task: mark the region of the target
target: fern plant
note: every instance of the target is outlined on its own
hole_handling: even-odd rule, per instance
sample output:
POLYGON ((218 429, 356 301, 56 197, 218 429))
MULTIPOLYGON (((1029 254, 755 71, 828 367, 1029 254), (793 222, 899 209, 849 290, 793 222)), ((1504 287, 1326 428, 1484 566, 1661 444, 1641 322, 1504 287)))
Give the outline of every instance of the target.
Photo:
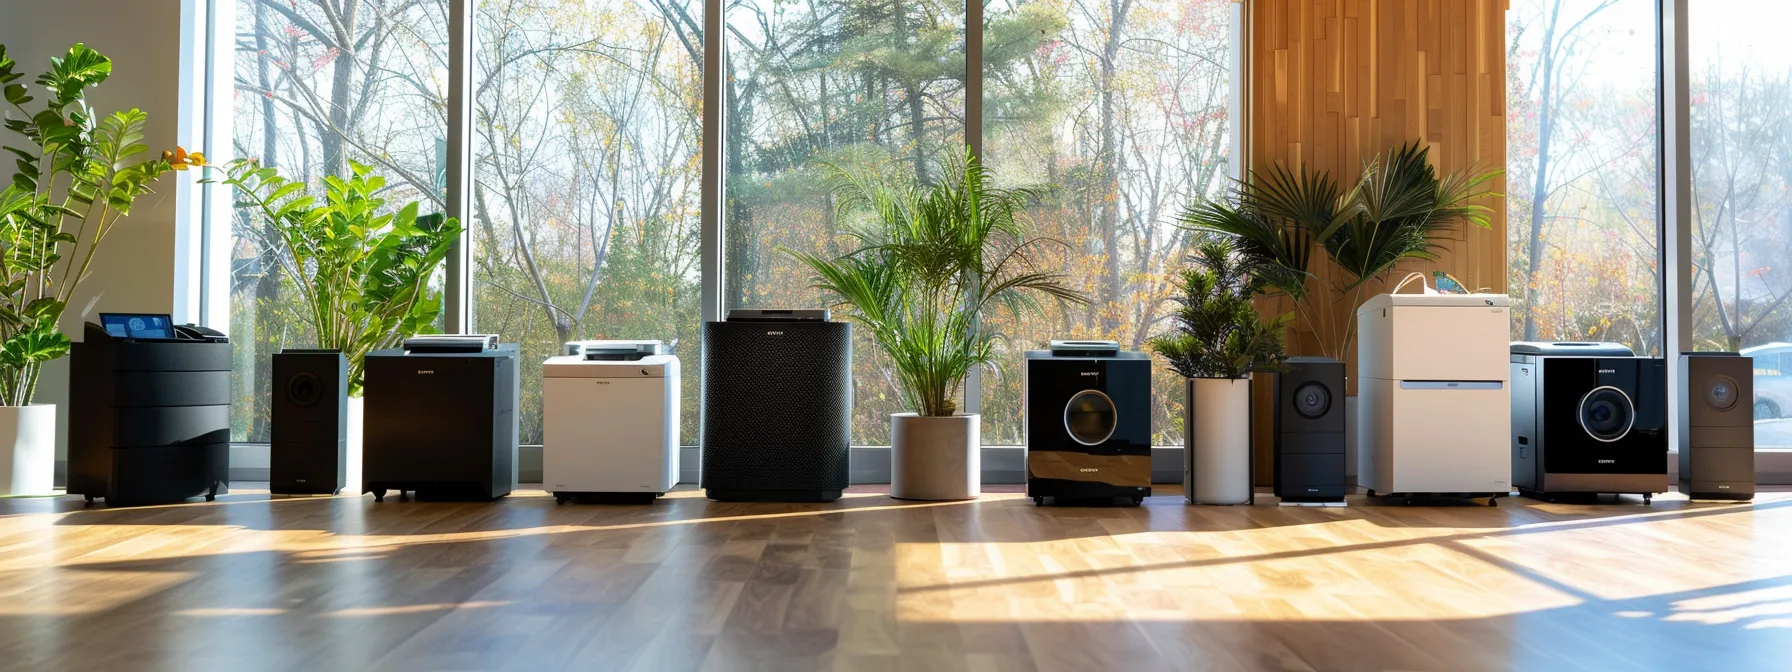
POLYGON ((835 298, 851 320, 863 326, 890 357, 902 402, 924 416, 950 416, 956 414, 963 383, 973 369, 992 363, 994 332, 978 317, 988 310, 1007 310, 1018 313, 1039 309, 1041 297, 1080 304, 1088 298, 1066 284, 1067 275, 1042 266, 1045 249, 1057 241, 1027 235, 1023 223, 1025 207, 1041 195, 1036 190, 996 188, 974 156, 952 165, 944 181, 934 185, 892 184, 864 171, 830 166, 831 186, 843 219, 868 216, 868 220, 849 231, 862 245, 835 260, 784 248, 814 272, 812 286, 835 298))
POLYGON ((351 174, 345 178, 334 176, 324 178, 325 200, 320 203, 305 190, 306 184, 281 177, 275 169, 262 167, 251 159, 229 162, 223 183, 236 188, 240 207, 252 208, 278 232, 279 251, 274 255, 301 293, 320 348, 340 350, 349 362, 349 396, 361 396, 366 354, 374 350, 395 347, 408 336, 432 331, 442 308, 442 294, 429 288, 429 282, 462 229, 457 220, 436 215, 419 216, 417 202, 408 203, 391 213, 380 193, 386 182, 368 166, 350 161, 351 174))
POLYGON ((58 329, 60 319, 81 282, 88 277, 99 246, 122 218, 130 214, 135 198, 151 192, 151 185, 166 172, 204 163, 203 155, 179 150, 163 153, 162 158, 139 158, 149 150, 142 142, 148 115, 136 108, 99 117, 85 102, 86 92, 110 78, 111 60, 78 42, 33 82, 48 93, 40 110, 26 108, 35 101, 28 86, 16 82, 24 76, 0 44, 0 89, 8 106, 3 127, 29 141, 29 146, 4 148, 15 157, 13 181, 0 190, 0 406, 25 406, 32 402, 43 364, 68 354, 71 340, 58 329))
POLYGON ((1361 305, 1365 289, 1404 261, 1436 259, 1437 240, 1459 222, 1488 229, 1492 210, 1478 201, 1484 197, 1499 197, 1487 187, 1502 171, 1456 171, 1440 177, 1428 160, 1428 148, 1415 141, 1364 159, 1361 179, 1347 190, 1322 170, 1292 171, 1279 164, 1255 172, 1236 184, 1230 201, 1199 202, 1182 211, 1179 220, 1184 227, 1221 234, 1231 240, 1242 259, 1268 287, 1291 298, 1305 326, 1318 337, 1323 355, 1341 360, 1356 335, 1355 307, 1361 305), (1332 291, 1351 296, 1351 311, 1342 323, 1338 323, 1328 305, 1311 305, 1313 248, 1323 249, 1344 274, 1332 291))
POLYGON ((1175 331, 1149 340, 1149 348, 1166 358, 1171 368, 1185 378, 1238 379, 1253 373, 1280 371, 1286 358, 1282 336, 1289 318, 1286 314, 1265 321, 1253 306, 1253 298, 1263 290, 1265 281, 1252 275, 1252 266, 1227 240, 1201 242, 1190 255, 1191 265, 1180 272, 1182 295, 1175 298, 1178 308, 1173 315, 1175 331))

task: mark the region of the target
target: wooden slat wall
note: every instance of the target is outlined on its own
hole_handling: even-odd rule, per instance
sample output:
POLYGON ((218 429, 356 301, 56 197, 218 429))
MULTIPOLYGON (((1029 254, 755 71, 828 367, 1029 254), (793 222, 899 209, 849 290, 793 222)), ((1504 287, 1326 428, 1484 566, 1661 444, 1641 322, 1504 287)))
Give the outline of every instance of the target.
MULTIPOLYGON (((1510 0, 1250 0, 1249 166, 1276 162, 1327 170, 1344 185, 1355 184, 1364 157, 1415 139, 1428 144, 1433 163, 1441 170, 1506 168, 1505 15, 1510 0)), ((1389 275, 1392 282, 1409 271, 1446 270, 1472 289, 1506 292, 1506 215, 1504 198, 1489 198, 1484 203, 1496 210, 1491 229, 1458 230, 1446 243, 1436 262, 1410 264, 1389 275)), ((1259 482, 1269 482, 1269 384, 1261 379, 1257 421, 1259 482)), ((1320 354, 1311 333, 1296 333, 1291 340, 1292 354, 1320 354)), ((1333 297, 1334 314, 1342 320, 1352 307, 1347 297, 1333 297)), ((1334 282, 1330 269, 1317 269, 1326 287, 1334 282)), ((1366 297, 1386 290, 1386 283, 1368 288, 1366 297)), ((1348 360, 1355 390, 1354 346, 1348 360)), ((1493 189, 1505 194, 1503 178, 1493 189)))

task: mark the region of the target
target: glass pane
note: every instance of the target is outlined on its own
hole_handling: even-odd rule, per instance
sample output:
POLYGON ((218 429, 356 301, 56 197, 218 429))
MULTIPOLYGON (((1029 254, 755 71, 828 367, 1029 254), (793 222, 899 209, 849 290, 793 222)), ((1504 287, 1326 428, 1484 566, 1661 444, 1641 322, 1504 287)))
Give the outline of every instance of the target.
MULTIPOLYGON (((1094 302, 1017 320, 1006 315, 989 318, 1004 336, 999 371, 983 378, 984 443, 1010 446, 1022 443, 1022 353, 1055 338, 1108 339, 1134 351, 1167 326, 1175 270, 1181 265, 1189 235, 1172 224, 1179 209, 1198 198, 1220 196, 1228 186, 1233 127, 1228 106, 1232 88, 1230 0, 1146 0, 1118 4, 1085 0, 995 0, 987 10, 985 37, 985 151, 990 168, 1008 185, 1049 185, 1052 194, 1031 211, 1033 231, 1068 243, 1061 264, 1094 302)), ((1153 426, 1158 444, 1181 443, 1181 379, 1155 362, 1153 426)))
POLYGON ((475 330, 522 346, 520 440, 525 446, 542 443, 542 361, 561 352, 564 341, 591 339, 653 339, 668 342, 682 361, 682 439, 693 444, 697 435, 701 148, 701 0, 639 1, 480 0, 476 7, 477 52, 474 103, 475 180, 471 232, 475 253, 475 330))
MULTIPOLYGON (((405 3, 328 0, 295 0, 277 3, 237 0, 233 149, 238 157, 251 157, 291 178, 305 180, 320 192, 323 177, 346 173, 349 160, 374 165, 387 182, 385 197, 392 209, 417 200, 425 213, 442 211, 447 51, 447 0, 423 0, 405 3)), ((270 232, 239 210, 232 218, 231 334, 235 350, 233 441, 268 441, 271 355, 284 347, 314 347, 291 276, 284 272, 270 232)))
POLYGON ((1792 125, 1792 51, 1778 25, 1791 16, 1785 3, 1772 0, 1714 0, 1692 3, 1689 17, 1693 199, 1694 349, 1705 351, 1739 351, 1754 358, 1756 441, 1758 447, 1792 448, 1792 347, 1792 244, 1792 146, 1787 141, 1792 125))
POLYGON ((1510 291, 1514 300, 1512 335, 1513 340, 1611 341, 1626 344, 1639 354, 1661 354, 1658 229, 1656 73, 1647 65, 1655 62, 1655 3, 1645 0, 1620 0, 1596 3, 1577 0, 1514 0, 1508 13, 1508 167, 1510 291))
MULTIPOLYGON (((728 7, 729 74, 727 87, 725 292, 727 308, 818 308, 827 300, 809 286, 810 273, 780 247, 832 256, 851 250, 852 240, 837 227, 832 199, 823 186, 824 164, 831 163, 925 182, 938 175, 941 165, 964 151, 964 108, 963 3, 932 0, 884 4, 853 0, 739 0, 728 7)), ((853 442, 860 445, 888 444, 889 414, 902 410, 885 358, 862 328, 854 330, 855 408, 853 442)))

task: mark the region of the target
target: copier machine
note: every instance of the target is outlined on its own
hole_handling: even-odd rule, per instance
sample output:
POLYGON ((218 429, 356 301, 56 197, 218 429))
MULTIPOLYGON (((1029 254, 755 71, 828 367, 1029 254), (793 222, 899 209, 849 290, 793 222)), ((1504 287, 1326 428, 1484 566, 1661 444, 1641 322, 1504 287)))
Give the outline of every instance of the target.
POLYGON ((561 504, 579 494, 650 501, 673 488, 679 477, 680 361, 658 340, 569 341, 563 355, 547 359, 543 365, 544 391, 543 481, 546 488, 561 504))

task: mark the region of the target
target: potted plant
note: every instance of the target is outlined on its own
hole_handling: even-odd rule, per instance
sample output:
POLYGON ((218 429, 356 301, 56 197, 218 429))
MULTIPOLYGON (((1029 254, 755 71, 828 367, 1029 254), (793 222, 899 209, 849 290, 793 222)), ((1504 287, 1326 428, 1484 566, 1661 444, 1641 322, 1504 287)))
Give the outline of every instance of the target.
POLYGON ((1285 314, 1265 321, 1256 310, 1252 300, 1264 289, 1266 281, 1252 272, 1256 269, 1226 239, 1201 242, 1191 255, 1192 266, 1183 270, 1180 282, 1183 294, 1175 299, 1179 306, 1173 317, 1176 331, 1150 340, 1150 348, 1167 359, 1171 368, 1185 378, 1184 487, 1189 502, 1208 504, 1239 504, 1251 501, 1251 373, 1278 371, 1285 357, 1282 335, 1289 319, 1285 314))
POLYGON ((430 281, 461 230, 458 220, 437 215, 419 216, 416 201, 391 210, 379 195, 386 182, 368 166, 350 161, 351 175, 324 178, 324 200, 320 202, 305 190, 306 185, 280 176, 277 171, 247 159, 227 163, 223 183, 236 188, 240 207, 251 208, 277 233, 275 256, 300 293, 318 349, 340 351, 347 365, 347 436, 347 487, 358 490, 360 481, 361 403, 366 354, 374 350, 396 347, 408 336, 433 332, 442 307, 441 292, 430 289, 430 281))
POLYGON ((1065 283, 1066 275, 1040 266, 1041 255, 1052 241, 1026 235, 1023 208, 1039 196, 1033 190, 996 188, 973 156, 951 168, 943 182, 930 186, 894 185, 859 172, 834 167, 831 186, 843 219, 869 215, 850 231, 861 247, 834 260, 785 249, 813 270, 813 286, 836 298, 848 317, 865 328, 890 359, 902 402, 915 411, 891 415, 891 495, 900 499, 959 500, 976 498, 980 490, 980 417, 958 412, 963 382, 974 368, 992 363, 994 333, 978 318, 982 311, 1001 308, 1017 311, 1037 310, 1041 296, 1077 303, 1088 299, 1065 283))
POLYGON ((25 107, 34 101, 26 85, 14 83, 23 76, 0 44, 0 86, 7 104, 24 116, 7 115, 3 127, 30 142, 26 147, 5 147, 16 159, 12 182, 0 190, 0 363, 0 465, 0 495, 53 495, 56 419, 55 405, 32 403, 43 364, 69 354, 71 341, 58 327, 64 310, 93 264, 98 247, 122 218, 127 217, 136 198, 150 192, 152 183, 169 170, 204 164, 201 153, 165 152, 162 158, 138 158, 148 150, 142 142, 148 115, 137 108, 99 117, 85 103, 86 90, 104 82, 111 73, 111 61, 79 42, 34 81, 48 92, 42 108, 34 112, 25 107))
MULTIPOLYGON (((1197 203, 1180 214, 1181 225, 1225 236, 1268 288, 1291 299, 1302 326, 1314 335, 1323 356, 1342 363, 1356 336, 1356 309, 1363 304, 1365 291, 1403 261, 1435 259, 1437 240, 1460 221, 1488 229, 1492 210, 1477 201, 1495 194, 1487 188, 1502 172, 1455 171, 1440 177, 1429 161, 1427 147, 1413 142, 1364 159, 1360 180, 1347 191, 1324 171, 1304 169, 1297 173, 1277 163, 1235 184, 1231 202, 1215 201, 1197 203), (1323 250, 1341 272, 1341 281, 1329 288, 1316 287, 1311 269, 1315 247, 1323 250), (1341 323, 1329 297, 1333 295, 1350 297, 1341 323)), ((1357 436, 1347 431, 1347 465, 1354 470, 1357 436)), ((1356 423, 1356 396, 1345 397, 1347 422, 1356 423)))

